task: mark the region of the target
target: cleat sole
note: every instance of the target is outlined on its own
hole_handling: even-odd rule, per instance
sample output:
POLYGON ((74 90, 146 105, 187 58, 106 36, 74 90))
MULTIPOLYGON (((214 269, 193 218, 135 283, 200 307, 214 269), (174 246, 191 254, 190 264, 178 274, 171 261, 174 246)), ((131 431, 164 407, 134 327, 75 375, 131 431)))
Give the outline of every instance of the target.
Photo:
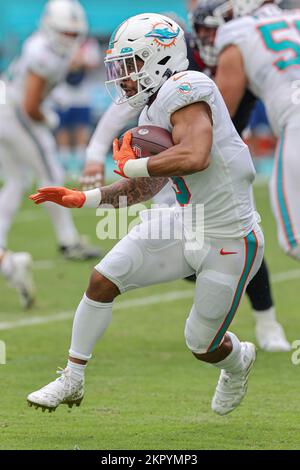
MULTIPOLYGON (((47 409, 50 414, 56 410, 57 406, 55 407, 49 407, 32 402, 28 400, 27 399, 27 403, 29 407, 35 407, 35 409, 41 408, 44 413, 47 409)), ((61 404, 69 405, 68 406, 68 408, 72 410, 73 406, 79 407, 80 406, 83 399, 83 397, 79 399, 72 402, 62 402, 61 404)))
POLYGON ((28 400, 27 399, 28 406, 31 407, 35 407, 35 409, 37 409, 41 408, 44 413, 47 409, 49 412, 50 413, 55 411, 57 407, 53 407, 53 408, 42 405, 35 403, 31 402, 28 400))
POLYGON ((80 406, 83 399, 83 397, 75 401, 69 402, 63 402, 62 404, 68 405, 68 408, 71 409, 73 408, 73 406, 79 407, 80 406))

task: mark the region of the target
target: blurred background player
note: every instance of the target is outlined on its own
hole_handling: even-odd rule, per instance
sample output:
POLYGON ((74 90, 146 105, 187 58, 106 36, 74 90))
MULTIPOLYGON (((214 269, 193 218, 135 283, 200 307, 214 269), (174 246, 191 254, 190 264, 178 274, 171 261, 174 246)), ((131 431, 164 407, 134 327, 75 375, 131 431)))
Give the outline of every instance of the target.
POLYGON ((299 192, 300 168, 299 162, 300 108, 299 100, 293 98, 295 81, 300 82, 300 10, 282 10, 274 1, 252 0, 232 0, 230 4, 236 19, 220 27, 217 34, 216 45, 219 54, 219 66, 217 71, 216 80, 220 88, 231 115, 234 116, 247 87, 263 101, 272 130, 278 139, 273 173, 270 184, 270 194, 277 227, 279 244, 288 255, 300 261, 300 225, 299 192))
POLYGON ((86 148, 90 139, 93 121, 92 123, 91 95, 94 75, 101 65, 101 50, 96 39, 90 37, 84 41, 76 51, 70 65, 68 74, 63 82, 55 88, 51 96, 55 109, 59 116, 60 120, 59 127, 56 132, 56 137, 58 145, 60 159, 64 166, 69 172, 72 180, 76 180, 82 171, 85 159, 86 148))
MULTIPOLYGON (((189 70, 201 71, 213 78, 216 72, 218 60, 214 43, 218 27, 225 22, 232 20, 232 10, 228 6, 228 2, 223 0, 200 0, 190 14, 191 34, 186 32, 186 36, 189 65, 189 70)), ((256 325, 256 334, 257 342, 260 348, 270 352, 289 351, 290 347, 282 327, 277 320, 272 296, 268 269, 264 259, 262 266, 247 288, 247 294, 251 303, 254 318, 256 325)), ((109 151, 114 137, 120 133, 124 127, 124 123, 135 122, 140 112, 125 103, 121 105, 112 104, 98 124, 87 150, 87 159, 84 172, 83 183, 83 189, 88 189, 103 184, 103 176, 105 158, 109 151)), ((233 122, 240 135, 249 123, 250 116, 256 102, 256 97, 247 89, 240 106, 233 117, 233 122)), ((175 203, 175 198, 171 185, 167 185, 162 191, 153 198, 154 203, 171 205, 175 203)), ((195 280, 193 275, 190 280, 195 280)))
MULTIPOLYGON (((64 171, 57 158, 57 151, 53 132, 59 122, 57 114, 43 106, 45 100, 54 87, 63 80, 67 73, 71 58, 87 34, 88 26, 84 10, 77 0, 51 0, 46 6, 39 29, 27 39, 23 46, 20 57, 13 62, 4 76, 7 92, 7 104, 0 107, 0 163, 5 183, 0 192, 0 270, 12 283, 25 299, 26 303, 30 304, 33 293, 30 272, 31 260, 28 254, 15 254, 7 251, 7 235, 17 210, 20 206, 26 187, 25 170, 32 169, 40 185, 59 184, 64 181, 64 171), (20 286, 20 277, 24 280, 20 286)), ((99 249, 87 246, 80 238, 69 211, 50 204, 46 208, 51 219, 60 251, 66 259, 82 260, 101 256, 99 249)))
MULTIPOLYGON (((220 0, 200 0, 195 8, 190 14, 190 21, 192 32, 192 37, 190 44, 194 38, 194 47, 191 46, 190 63, 196 63, 200 67, 207 73, 214 77, 218 69, 218 56, 215 44, 215 40, 218 29, 222 24, 230 22, 233 17, 232 9, 228 1, 220 0)), ((247 288, 247 294, 251 303, 253 314, 256 324, 256 336, 258 344, 261 348, 267 351, 274 352, 281 351, 285 352, 290 350, 290 345, 287 340, 283 329, 277 320, 272 295, 269 274, 266 262, 263 260, 260 270, 249 284, 247 288)), ((231 115, 236 128, 241 136, 248 124, 254 109, 260 109, 260 104, 254 94, 246 88, 239 104, 234 113, 231 115)))

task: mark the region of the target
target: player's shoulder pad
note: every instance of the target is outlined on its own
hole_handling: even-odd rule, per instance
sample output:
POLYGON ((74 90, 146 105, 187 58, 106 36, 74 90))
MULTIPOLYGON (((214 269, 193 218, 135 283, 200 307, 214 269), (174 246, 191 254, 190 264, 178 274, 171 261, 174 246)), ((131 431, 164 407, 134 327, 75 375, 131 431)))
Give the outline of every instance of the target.
POLYGON ((51 80, 57 76, 61 69, 62 63, 62 58, 55 53, 50 47, 46 37, 42 33, 37 32, 28 39, 24 45, 23 52, 27 57, 27 62, 29 67, 32 72, 46 79, 51 80))
POLYGON ((236 19, 222 25, 218 30, 215 43, 216 48, 219 54, 226 47, 230 45, 235 45, 239 46, 244 40, 251 31, 255 24, 255 18, 248 16, 236 19))
POLYGON ((181 72, 174 75, 166 81, 159 91, 156 100, 157 105, 163 113, 172 114, 176 111, 195 102, 204 101, 208 103, 211 107, 214 101, 214 92, 215 86, 213 81, 203 73, 194 71, 184 71, 186 72, 181 72))

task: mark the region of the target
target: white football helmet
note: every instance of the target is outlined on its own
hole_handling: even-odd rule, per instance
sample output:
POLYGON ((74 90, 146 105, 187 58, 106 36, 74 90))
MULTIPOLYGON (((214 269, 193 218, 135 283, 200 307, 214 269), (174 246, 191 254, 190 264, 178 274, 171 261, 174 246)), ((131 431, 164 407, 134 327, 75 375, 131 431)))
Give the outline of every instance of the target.
POLYGON ((48 37, 52 48, 59 53, 65 55, 71 55, 76 47, 78 47, 86 36, 88 31, 88 25, 85 12, 80 3, 76 0, 49 0, 45 8, 41 21, 41 29, 48 37))
MULTIPOLYGON (((232 6, 234 17, 241 17, 250 14, 259 8, 265 3, 266 3, 266 0, 230 0, 232 6)), ((273 0, 273 3, 277 4, 281 3, 281 0, 273 0)))
POLYGON ((163 84, 174 73, 188 69, 187 49, 183 30, 175 21, 163 15, 151 13, 145 13, 130 18, 122 23, 112 34, 105 60, 107 75, 106 88, 113 100, 119 104, 127 102, 133 107, 138 108, 145 106, 149 99, 163 84), (128 96, 124 88, 124 83, 130 79, 137 83, 137 92, 132 96, 128 96))

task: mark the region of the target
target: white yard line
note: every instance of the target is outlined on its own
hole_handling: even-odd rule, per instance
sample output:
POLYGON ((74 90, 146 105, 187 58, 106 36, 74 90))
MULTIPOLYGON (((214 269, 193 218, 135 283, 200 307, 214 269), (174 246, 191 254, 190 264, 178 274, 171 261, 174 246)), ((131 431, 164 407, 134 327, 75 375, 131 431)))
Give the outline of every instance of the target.
MULTIPOLYGON (((190 290, 176 291, 170 291, 163 294, 149 296, 142 298, 132 299, 119 302, 114 307, 114 311, 146 306, 152 305, 184 299, 192 299, 195 290, 189 289, 190 290)), ((61 312, 45 316, 34 316, 19 320, 8 322, 0 322, 0 330, 9 330, 27 326, 46 324, 50 323, 63 321, 71 319, 74 315, 74 311, 63 311, 61 312)), ((292 271, 283 272, 272 275, 272 283, 279 283, 300 278, 300 270, 290 270, 292 271)))
POLYGON ((34 270, 49 270, 54 268, 57 264, 54 260, 36 260, 38 261, 34 261, 33 266, 34 270))
MULTIPOLYGON (((18 216, 14 222, 14 224, 26 223, 30 223, 32 222, 45 220, 49 218, 46 212, 38 210, 34 210, 28 209, 23 211, 18 215, 18 216)), ((90 217, 90 218, 94 216, 94 217, 99 219, 99 216, 96 216, 96 211, 95 209, 94 213, 91 211, 83 211, 79 212, 73 211, 73 217, 75 218, 90 217)))
MULTIPOLYGON (((158 304, 164 302, 170 302, 176 300, 188 298, 192 298, 193 294, 193 290, 179 292, 177 291, 170 291, 164 294, 129 300, 118 303, 114 306, 114 311, 121 310, 150 305, 158 304)), ((46 316, 37 316, 25 318, 25 319, 8 322, 0 322, 0 330, 9 330, 14 329, 20 327, 51 323, 56 322, 63 321, 71 319, 74 315, 74 311, 69 312, 61 312, 53 314, 46 316)))
POLYGON ((276 283, 284 282, 288 280, 299 279, 300 277, 300 269, 295 269, 297 270, 286 271, 288 272, 283 272, 271 275, 271 282, 275 284, 276 283))

